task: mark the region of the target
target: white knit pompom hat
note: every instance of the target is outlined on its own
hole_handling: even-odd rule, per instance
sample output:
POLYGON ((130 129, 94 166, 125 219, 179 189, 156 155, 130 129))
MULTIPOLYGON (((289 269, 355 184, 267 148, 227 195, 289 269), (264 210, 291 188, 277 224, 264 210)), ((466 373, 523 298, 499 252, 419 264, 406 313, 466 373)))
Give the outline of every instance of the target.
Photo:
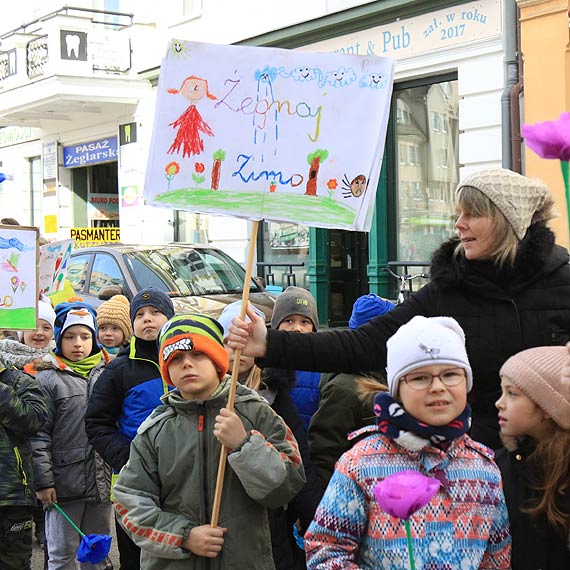
POLYGON ((387 377, 390 393, 393 397, 397 396, 400 379, 408 373, 418 368, 435 364, 439 365, 443 364, 465 369, 467 377, 467 392, 472 389, 472 372, 465 346, 465 333, 454 318, 448 317, 430 317, 416 316, 407 323, 401 326, 398 330, 387 342, 387 377))

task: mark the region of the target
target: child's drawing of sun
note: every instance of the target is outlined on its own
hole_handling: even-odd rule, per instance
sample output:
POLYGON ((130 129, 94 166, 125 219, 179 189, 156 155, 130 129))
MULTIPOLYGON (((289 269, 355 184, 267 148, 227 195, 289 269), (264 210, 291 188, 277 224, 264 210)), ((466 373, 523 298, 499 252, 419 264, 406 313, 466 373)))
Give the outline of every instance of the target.
POLYGON ((186 59, 190 55, 190 51, 183 40, 172 39, 170 43, 169 50, 171 55, 176 58, 186 59))

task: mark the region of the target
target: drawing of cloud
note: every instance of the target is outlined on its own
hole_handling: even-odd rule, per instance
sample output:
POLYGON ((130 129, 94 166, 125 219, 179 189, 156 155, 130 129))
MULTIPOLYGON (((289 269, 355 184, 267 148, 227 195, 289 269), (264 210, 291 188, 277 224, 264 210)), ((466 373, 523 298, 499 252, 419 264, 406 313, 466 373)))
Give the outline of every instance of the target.
POLYGON ((294 80, 303 82, 306 81, 313 81, 317 79, 321 75, 321 71, 313 68, 305 67, 294 68, 291 72, 291 76, 294 80))
POLYGON ((356 81, 356 74, 352 68, 345 68, 344 66, 339 68, 335 71, 327 72, 325 77, 327 83, 334 87, 341 87, 346 86, 356 81))
POLYGON ((362 76, 359 83, 359 87, 363 88, 368 87, 376 89, 385 88, 386 86, 386 80, 382 73, 370 73, 362 76))

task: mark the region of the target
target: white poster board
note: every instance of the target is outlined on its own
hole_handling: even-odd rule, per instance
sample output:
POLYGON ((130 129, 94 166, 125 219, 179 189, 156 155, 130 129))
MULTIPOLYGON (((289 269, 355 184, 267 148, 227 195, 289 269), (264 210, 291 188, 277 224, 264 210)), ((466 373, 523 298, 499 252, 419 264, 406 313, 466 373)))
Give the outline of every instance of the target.
POLYGON ((38 281, 38 243, 39 229, 34 227, 0 225, 0 329, 11 330, 32 330, 36 329, 37 319, 38 281))
POLYGON ((64 281, 66 277, 70 257, 75 240, 69 239, 56 242, 49 243, 40 247, 39 274, 39 288, 41 293, 52 294, 63 290, 64 281))
POLYGON ((144 194, 147 203, 168 208, 229 215, 257 220, 263 219, 285 221, 320 227, 365 231, 370 229, 383 153, 393 82, 393 60, 385 57, 311 53, 269 48, 213 45, 172 40, 161 67, 154 124, 144 194))

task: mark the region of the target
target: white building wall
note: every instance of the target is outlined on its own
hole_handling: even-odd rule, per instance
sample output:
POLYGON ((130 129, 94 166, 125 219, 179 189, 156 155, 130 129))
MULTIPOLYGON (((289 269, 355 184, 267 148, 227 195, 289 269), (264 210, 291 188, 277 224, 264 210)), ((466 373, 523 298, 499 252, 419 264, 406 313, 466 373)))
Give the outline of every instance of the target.
MULTIPOLYGON (((498 34, 483 33, 467 42, 456 41, 430 49, 428 41, 434 41, 441 29, 435 31, 422 49, 408 49, 404 33, 398 49, 394 43, 399 30, 426 27, 431 15, 425 15, 321 42, 300 49, 322 51, 360 49, 365 56, 371 34, 376 38, 377 55, 390 55, 396 58, 396 81, 429 76, 454 71, 458 74, 459 93, 461 98, 459 119, 461 176, 481 167, 501 166, 501 94, 505 83, 502 39, 501 0, 481 0, 449 8, 461 16, 461 9, 474 9, 500 21, 488 23, 498 27, 498 34)), ((119 10, 135 14, 135 24, 128 32, 132 38, 134 71, 140 72, 158 67, 171 37, 216 43, 231 43, 369 2, 354 0, 291 0, 287 2, 268 2, 264 0, 195 0, 189 17, 182 16, 182 0, 164 0, 159 4, 134 0, 122 0, 119 10)), ((5 205, 15 206, 10 197, 13 192, 23 192, 22 199, 16 201, 19 215, 26 221, 26 184, 23 180, 27 157, 41 154, 41 142, 57 139, 62 146, 116 135, 119 124, 134 121, 139 126, 140 150, 136 159, 121 167, 139 169, 137 183, 144 184, 144 170, 154 115, 155 90, 150 88, 142 95, 135 112, 110 121, 102 117, 98 125, 87 128, 80 121, 44 130, 40 141, 10 148, 0 148, 0 160, 13 162, 21 184, 7 180, 0 188, 0 204, 6 213, 5 205)), ((146 207, 131 212, 121 220, 123 239, 128 242, 146 243, 172 240, 172 211, 146 207)), ((241 220, 229 223, 227 218, 208 217, 209 239, 242 262, 246 248, 247 223, 241 220)), ((32 0, 21 4, 2 19, 0 33, 62 6, 58 1, 32 0)), ((71 226, 71 195, 69 189, 69 172, 60 168, 59 223, 62 228, 58 237, 68 237, 67 228, 71 226)), ((103 0, 77 1, 73 5, 101 9, 106 6, 103 0)))
POLYGON ((41 142, 37 139, 32 141, 23 143, 17 145, 0 148, 0 171, 9 177, 0 186, 0 207, 1 217, 9 217, 14 218, 22 225, 28 225, 32 223, 31 204, 31 183, 30 158, 41 157, 41 142))

